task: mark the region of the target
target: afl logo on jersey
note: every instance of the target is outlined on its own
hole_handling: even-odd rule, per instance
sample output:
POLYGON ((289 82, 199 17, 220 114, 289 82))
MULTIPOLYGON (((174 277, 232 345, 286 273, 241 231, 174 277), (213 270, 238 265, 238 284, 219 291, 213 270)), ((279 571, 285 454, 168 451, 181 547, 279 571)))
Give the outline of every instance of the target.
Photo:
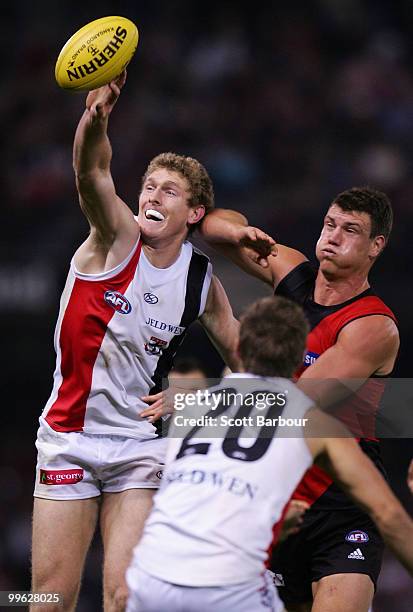
POLYGON ((350 532, 345 536, 345 540, 352 543, 365 543, 369 541, 369 537, 367 533, 363 531, 359 530, 355 530, 350 532))
POLYGON ((104 297, 105 302, 109 304, 112 308, 121 314, 127 314, 131 312, 132 308, 131 304, 126 297, 122 294, 118 292, 114 291, 109 291, 109 290, 105 292, 104 297))
POLYGON ((147 303, 151 304, 155 304, 159 301, 157 296, 152 293, 148 292, 147 291, 144 295, 144 299, 147 303))

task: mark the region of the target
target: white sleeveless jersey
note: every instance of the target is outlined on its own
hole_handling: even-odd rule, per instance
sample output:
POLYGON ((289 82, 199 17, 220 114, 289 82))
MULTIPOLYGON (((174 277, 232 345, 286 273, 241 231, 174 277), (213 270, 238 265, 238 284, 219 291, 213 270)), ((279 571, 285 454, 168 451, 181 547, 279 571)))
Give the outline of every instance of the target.
MULTIPOLYGON (((234 432, 229 436, 229 429, 219 437, 205 437, 205 431, 202 427, 183 438, 169 440, 167 460, 160 489, 155 497, 153 509, 145 525, 143 536, 134 553, 134 564, 159 579, 179 585, 196 586, 216 586, 234 584, 254 579, 264 571, 264 565, 273 537, 273 527, 280 519, 285 506, 304 473, 312 463, 312 457, 303 436, 303 428, 299 425, 290 431, 294 438, 282 427, 278 426, 271 437, 262 433, 254 438, 234 438, 234 432)), ((290 381, 285 379, 251 377, 252 389, 277 393, 287 391, 287 405, 274 411, 283 418, 302 419, 313 402, 290 381)), ((250 376, 237 374, 226 377, 218 389, 240 386, 240 378, 250 376)))
POLYGON ((62 432, 81 431, 92 434, 113 434, 143 439, 156 437, 156 427, 138 415, 147 405, 139 398, 161 390, 162 378, 168 375, 175 354, 189 325, 203 313, 212 276, 212 268, 207 257, 195 249, 190 242, 185 242, 175 263, 165 269, 155 268, 145 256, 141 241, 137 242, 129 256, 113 270, 98 274, 85 274, 78 272, 72 259, 66 285, 62 295, 55 333, 56 366, 52 393, 41 416, 54 430, 62 432))

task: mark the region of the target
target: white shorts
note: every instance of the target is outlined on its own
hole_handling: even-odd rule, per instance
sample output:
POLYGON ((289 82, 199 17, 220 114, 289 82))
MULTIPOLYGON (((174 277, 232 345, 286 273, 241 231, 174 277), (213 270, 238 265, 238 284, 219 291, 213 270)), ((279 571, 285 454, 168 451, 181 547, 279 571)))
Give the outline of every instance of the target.
POLYGON ((134 565, 127 570, 126 577, 129 590, 129 598, 126 612, 261 612, 278 612, 284 608, 278 596, 271 577, 265 572, 258 578, 251 581, 234 585, 214 587, 196 587, 177 585, 165 582, 151 575, 134 565))
POLYGON ((73 432, 65 433, 53 431, 47 424, 42 423, 39 427, 36 444, 38 452, 34 497, 59 500, 84 499, 100 496, 103 492, 114 493, 136 488, 158 488, 162 477, 167 441, 161 438, 141 440, 114 435, 85 434, 84 432, 73 432))

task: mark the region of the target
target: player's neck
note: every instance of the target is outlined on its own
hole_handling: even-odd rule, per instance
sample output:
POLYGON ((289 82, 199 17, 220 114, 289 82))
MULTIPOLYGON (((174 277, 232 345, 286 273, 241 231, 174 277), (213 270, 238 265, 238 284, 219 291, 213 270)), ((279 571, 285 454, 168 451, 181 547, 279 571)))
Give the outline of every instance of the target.
POLYGON ((143 247, 144 253, 151 264, 155 267, 164 269, 173 265, 178 258, 182 247, 182 242, 173 241, 169 243, 152 243, 144 242, 143 247))
POLYGON ((316 281, 314 292, 314 301, 319 304, 326 306, 336 305, 345 302, 362 293, 370 287, 367 277, 364 274, 359 276, 355 274, 348 278, 328 278, 319 270, 316 281))

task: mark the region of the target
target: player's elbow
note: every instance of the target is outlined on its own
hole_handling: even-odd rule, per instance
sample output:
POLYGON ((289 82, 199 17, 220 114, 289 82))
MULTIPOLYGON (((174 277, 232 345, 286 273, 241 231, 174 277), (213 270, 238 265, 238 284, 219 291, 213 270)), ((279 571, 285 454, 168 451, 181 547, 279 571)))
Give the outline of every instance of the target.
POLYGON ((103 172, 99 170, 83 171, 74 168, 75 172, 75 176, 76 186, 78 191, 80 195, 86 197, 91 196, 98 191, 99 187, 102 186, 105 180, 105 176, 103 172))
POLYGON ((83 185, 87 186, 93 184, 98 181, 101 174, 101 172, 96 169, 83 170, 76 162, 73 162, 73 167, 75 175, 76 184, 83 185))

